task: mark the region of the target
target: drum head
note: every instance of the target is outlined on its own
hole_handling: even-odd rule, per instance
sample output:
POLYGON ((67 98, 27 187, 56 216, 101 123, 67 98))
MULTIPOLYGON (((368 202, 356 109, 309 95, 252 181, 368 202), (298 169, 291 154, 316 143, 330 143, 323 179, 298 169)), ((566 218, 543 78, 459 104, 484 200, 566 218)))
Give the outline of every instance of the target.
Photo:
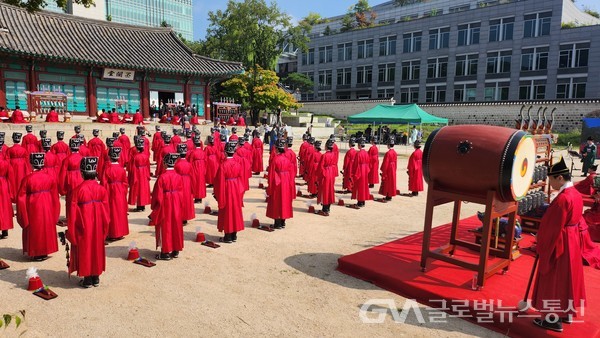
POLYGON ((511 191, 515 200, 520 200, 526 195, 532 182, 533 174, 536 163, 536 153, 535 142, 531 136, 525 136, 520 141, 514 153, 514 158, 511 176, 511 191))

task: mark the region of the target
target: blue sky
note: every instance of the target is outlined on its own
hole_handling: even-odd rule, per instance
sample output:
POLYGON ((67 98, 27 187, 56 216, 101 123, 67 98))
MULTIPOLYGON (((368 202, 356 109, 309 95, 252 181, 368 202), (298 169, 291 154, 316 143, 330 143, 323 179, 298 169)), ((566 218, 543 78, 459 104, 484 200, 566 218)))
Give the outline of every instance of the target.
MULTIPOLYGON (((348 8, 357 2, 357 0, 275 0, 281 10, 297 20, 301 19, 311 12, 319 13, 323 17, 329 17, 344 14, 348 8)), ((194 22, 194 39, 204 38, 206 30, 208 26, 208 11, 215 11, 220 9, 224 10, 227 6, 227 0, 193 0, 194 22)), ((600 11, 600 2, 597 0, 577 0, 576 3, 581 6, 585 6, 600 11)), ((371 6, 383 3, 389 0, 369 0, 371 6)), ((273 0, 266 0, 269 4, 273 0)))

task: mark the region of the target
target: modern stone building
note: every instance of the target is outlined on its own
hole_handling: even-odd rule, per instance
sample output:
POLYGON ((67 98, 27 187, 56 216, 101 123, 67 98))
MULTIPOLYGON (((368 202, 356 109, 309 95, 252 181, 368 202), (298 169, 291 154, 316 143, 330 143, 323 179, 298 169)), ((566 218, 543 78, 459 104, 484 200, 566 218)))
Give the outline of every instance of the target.
POLYGON ((315 84, 314 93, 303 93, 303 101, 351 100, 358 99, 393 99, 397 103, 439 103, 462 102, 590 99, 600 98, 600 58, 594 56, 600 55, 600 20, 579 10, 571 0, 487 0, 433 0, 429 1, 409 1, 403 6, 396 6, 390 1, 372 8, 377 14, 376 25, 370 28, 340 32, 342 16, 331 18, 313 28, 308 53, 298 53, 298 71, 311 77, 315 84))

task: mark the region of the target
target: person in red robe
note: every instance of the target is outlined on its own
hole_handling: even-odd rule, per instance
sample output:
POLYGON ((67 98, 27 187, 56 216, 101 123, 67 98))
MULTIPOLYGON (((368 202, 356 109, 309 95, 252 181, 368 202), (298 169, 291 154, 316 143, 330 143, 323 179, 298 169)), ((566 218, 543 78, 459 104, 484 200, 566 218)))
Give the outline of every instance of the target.
POLYGON ((233 141, 237 142, 239 138, 239 136, 237 134, 237 129, 236 127, 232 127, 231 131, 231 135, 229 137, 229 141, 233 141))
POLYGON ((291 164, 284 154, 285 152, 285 143, 282 139, 277 142, 276 146, 277 154, 269 167, 268 180, 268 186, 266 191, 268 198, 266 213, 267 217, 274 219, 274 223, 271 227, 277 229, 285 228, 286 219, 293 218, 293 213, 292 202, 295 195, 295 185, 293 184, 294 176, 291 164))
POLYGON ((110 218, 107 236, 107 241, 113 241, 118 240, 129 234, 129 230, 127 214, 127 191, 128 187, 126 170, 119 164, 119 158, 122 153, 123 148, 117 147, 112 147, 109 151, 109 155, 111 163, 104 169, 102 183, 108 194, 110 218))
POLYGON ((180 125, 181 120, 179 114, 175 112, 171 118, 171 124, 174 125, 180 125))
POLYGON ((338 175, 336 160, 336 155, 333 151, 335 141, 331 138, 326 141, 326 152, 322 155, 318 165, 316 173, 318 181, 318 190, 317 203, 323 205, 322 210, 316 212, 316 214, 324 216, 329 216, 331 204, 335 203, 335 180, 338 175))
POLYGON ((397 154, 393 148, 395 144, 395 140, 393 137, 389 137, 388 142, 388 150, 384 156, 383 161, 380 168, 381 174, 381 184, 379 190, 379 194, 385 196, 385 200, 389 201, 393 197, 397 195, 396 173, 397 169, 397 154))
MULTIPOLYGON (((144 151, 149 157, 150 155, 150 148, 151 144, 149 139, 146 136, 146 132, 145 127, 141 126, 137 126, 136 129, 137 136, 143 141, 144 151)), ((135 139, 132 147, 136 147, 135 139)))
POLYGON ((364 150, 365 144, 365 140, 362 136, 358 141, 359 149, 356 155, 352 169, 352 176, 351 178, 354 184, 351 198, 358 200, 357 204, 350 206, 356 208, 365 207, 365 201, 370 198, 369 183, 368 183, 370 168, 370 162, 371 160, 369 154, 364 150))
POLYGON ((161 247, 160 253, 155 258, 162 260, 168 260, 178 257, 184 246, 183 229, 183 217, 181 207, 183 203, 183 178, 174 171, 175 162, 179 159, 179 153, 169 153, 164 157, 165 167, 165 172, 159 176, 154 186, 152 193, 152 222, 155 226, 156 247, 161 247))
POLYGON ((290 136, 286 138, 288 139, 283 139, 286 144, 286 146, 284 154, 288 159, 292 165, 292 169, 293 173, 292 180, 293 185, 295 186, 295 178, 297 174, 298 170, 298 166, 297 157, 296 153, 292 150, 293 144, 293 138, 294 137, 290 136))
POLYGON ((22 146, 27 150, 28 154, 36 152, 38 152, 38 146, 39 142, 37 138, 33 133, 33 129, 32 125, 27 125, 26 128, 26 134, 23 136, 22 141, 22 146))
POLYGON ((237 121, 237 126, 246 126, 245 119, 244 117, 240 115, 237 121))
POLYGON ((5 123, 6 123, 10 122, 10 118, 8 114, 8 112, 4 107, 0 106, 0 122, 5 123))
POLYGON ((176 173, 182 177, 183 185, 182 202, 181 206, 182 210, 182 216, 183 224, 187 224, 189 220, 195 219, 195 213, 194 200, 192 190, 192 165, 187 161, 186 156, 188 151, 187 144, 181 142, 176 149, 181 158, 176 163, 174 168, 176 173))
POLYGON ((119 129, 120 136, 118 136, 118 141, 120 142, 121 146, 124 151, 121 153, 122 161, 123 164, 127 164, 129 160, 129 150, 131 147, 131 143, 130 138, 126 135, 126 131, 124 127, 119 129))
MULTIPOLYGON (((160 156, 159 157, 164 159, 166 155, 173 153, 176 153, 176 149, 172 143, 171 140, 171 136, 165 133, 164 136, 163 141, 164 139, 164 144, 160 152, 160 156)), ((164 173, 165 169, 165 163, 164 161, 160 161, 157 163, 157 167, 155 175, 157 177, 163 173, 164 173)))
POLYGON ((237 142, 228 142, 225 147, 226 159, 219 165, 214 182, 214 196, 218 203, 218 218, 217 227, 220 232, 224 232, 224 236, 219 240, 225 243, 231 243, 237 241, 237 233, 244 229, 244 222, 242 213, 244 188, 242 181, 243 169, 239 161, 233 158, 237 144, 237 142))
MULTIPOLYGON (((197 127, 198 126, 194 126, 196 125, 192 126, 192 138, 194 139, 196 136, 201 137, 201 132, 197 127)), ((204 146, 201 138, 200 139, 200 147, 203 148, 204 148, 204 146)))
POLYGON ((86 289, 92 286, 98 286, 100 281, 99 277, 106 269, 105 239, 107 234, 110 220, 109 215, 108 194, 105 188, 96 181, 98 159, 94 157, 80 158, 80 175, 82 182, 72 192, 72 198, 67 205, 68 213, 73 216, 67 218, 68 224, 67 238, 71 244, 71 252, 69 264, 69 274, 76 271, 78 276, 83 278, 79 284, 86 289))
POLYGON ((229 126, 237 125, 236 124, 236 122, 233 116, 234 115, 231 115, 228 120, 226 124, 229 126))
POLYGON ((254 175, 259 175, 264 170, 263 157, 264 149, 264 145, 257 130, 253 131, 253 138, 251 146, 252 146, 252 171, 254 175))
POLYGON ((63 163, 66 158, 70 155, 70 150, 69 145, 68 145, 63 141, 64 139, 64 131, 57 131, 57 142, 53 144, 51 150, 54 154, 58 156, 59 160, 59 163, 63 163))
MULTIPOLYGON (((238 146, 233 157, 239 160, 241 165, 243 169, 242 176, 242 183, 244 187, 244 191, 249 191, 249 180, 252 175, 251 170, 251 153, 248 152, 247 148, 243 147, 245 143, 245 139, 240 137, 237 141, 238 146)), ((235 142, 234 140, 229 142, 235 142)))
POLYGON ((371 138, 371 145, 368 151, 369 159, 370 159, 369 166, 369 176, 368 180, 369 184, 369 188, 373 188, 375 184, 379 184, 379 151, 377 146, 375 143, 375 138, 371 138))
POLYGON ((17 221, 23 229, 22 235, 23 253, 27 255, 36 261, 41 261, 47 259, 50 254, 58 251, 58 244, 56 226, 59 218, 60 210, 60 205, 56 179, 43 170, 45 153, 30 153, 30 163, 34 171, 25 178, 21 185, 16 199, 17 221))
POLYGON ((6 146, 5 141, 5 132, 0 132, 0 159, 7 159, 8 146, 6 146))
POLYGON ((136 125, 142 125, 144 124, 144 120, 143 116, 140 112, 139 109, 137 109, 133 117, 133 119, 132 123, 136 125))
POLYGON ((585 179, 574 184, 574 188, 582 195, 588 197, 594 194, 595 187, 594 187, 596 172, 598 165, 590 165, 588 169, 588 174, 585 179))
POLYGON ((160 126, 156 125, 155 128, 155 132, 153 136, 152 137, 152 144, 151 148, 153 155, 152 160, 156 163, 158 163, 159 159, 160 151, 161 150, 164 143, 163 137, 162 135, 160 126))
POLYGON ((93 129, 92 134, 93 134, 93 138, 88 142, 88 147, 90 156, 96 157, 100 158, 106 148, 105 144, 104 143, 100 137, 99 139, 99 130, 97 129, 93 129))
POLYGON ((40 130, 39 133, 40 138, 39 139, 37 144, 37 148, 36 152, 44 152, 44 150, 42 144, 42 139, 47 138, 47 130, 40 130))
POLYGON ((99 158, 97 168, 98 178, 101 184, 102 184, 103 173, 106 166, 110 164, 109 149, 115 146, 116 138, 112 137, 108 137, 110 138, 106 138, 106 146, 107 146, 103 151, 103 152, 99 158))
POLYGON ((352 169, 357 151, 354 147, 355 147, 356 140, 353 136, 349 140, 349 149, 346 153, 344 157, 343 168, 342 174, 343 174, 342 188, 344 189, 344 193, 350 193, 353 189, 353 184, 351 179, 352 169))
MULTIPOLYGON (((79 139, 69 139, 71 153, 62 163, 61 169, 59 175, 58 190, 61 195, 65 196, 66 203, 67 207, 71 204, 73 191, 84 181, 80 168, 81 162, 83 157, 79 154, 79 139)), ((70 214, 71 208, 66 208, 66 215, 68 220, 70 214)))
POLYGON ((128 170, 128 182, 130 187, 129 191, 128 200, 128 205, 136 205, 135 211, 145 211, 145 206, 151 204, 150 193, 150 181, 151 177, 150 172, 150 164, 149 155, 144 150, 144 144, 143 139, 138 138, 136 142, 136 151, 138 152, 133 155, 129 163, 128 170))
POLYGON ((75 127, 74 125, 74 130, 75 134, 70 138, 73 139, 79 139, 83 142, 80 143, 80 145, 82 144, 87 146, 87 142, 84 135, 81 132, 81 126, 77 125, 75 127))
POLYGON ((117 113, 115 108, 112 108, 112 110, 110 114, 110 123, 113 124, 120 124, 122 123, 119 118, 118 113, 117 113))
POLYGON ((11 174, 9 177, 11 190, 11 196, 15 198, 21 183, 23 180, 31 171, 27 150, 20 144, 22 135, 22 133, 13 133, 12 137, 14 145, 7 150, 7 158, 12 168, 11 174))
POLYGON ((173 128, 173 135, 171 138, 171 143, 176 151, 178 145, 183 142, 180 136, 180 129, 176 128, 173 128))
POLYGON ((218 128, 216 127, 212 127, 211 130, 212 136, 213 134, 214 144, 217 149, 221 149, 221 134, 218 128))
POLYGON ((17 124, 25 123, 28 121, 26 121, 22 112, 19 106, 16 106, 11 116, 11 122, 17 124))
POLYGON ((533 319, 535 324, 545 329, 562 332, 562 321, 569 323, 582 311, 585 306, 586 296, 583 273, 579 225, 582 220, 583 205, 582 196, 572 187, 571 176, 563 158, 550 167, 548 171, 549 183, 552 189, 559 190, 558 194, 550 204, 541 220, 537 238, 536 250, 539 261, 532 297, 532 306, 543 314, 542 318, 533 319))
POLYGON ((133 118, 128 112, 128 110, 125 110, 124 114, 120 120, 121 124, 132 123, 133 119, 133 118))
POLYGON ((207 138, 207 144, 205 148, 205 151, 207 159, 207 166, 206 171, 205 180, 209 187, 213 187, 215 177, 221 162, 221 157, 219 151, 214 142, 214 137, 210 135, 207 138))
MULTIPOLYGON (((57 155, 50 151, 51 147, 51 140, 52 139, 48 138, 41 139, 42 145, 42 152, 45 153, 44 160, 44 170, 51 176, 55 179, 57 183, 58 188, 58 183, 61 164, 57 155)), ((57 192, 58 195, 58 189, 57 192)))
POLYGON ((317 169, 322 155, 320 151, 321 151, 321 141, 314 141, 314 150, 310 152, 310 154, 307 160, 307 186, 308 192, 311 198, 317 197, 318 191, 317 183, 318 185, 317 169))
POLYGON ((414 150, 409 159, 407 167, 407 172, 409 179, 409 189, 411 192, 411 196, 418 196, 418 192, 424 190, 423 185, 422 162, 422 158, 423 154, 421 149, 421 145, 420 141, 416 140, 413 144, 415 150, 414 150))
POLYGON ((196 148, 189 152, 188 151, 187 159, 192 166, 192 192, 194 199, 194 203, 202 203, 202 199, 206 197, 206 181, 207 159, 205 151, 201 148, 201 139, 199 134, 196 134, 193 139, 196 146, 196 148))
POLYGON ((300 146, 298 154, 299 168, 299 174, 298 172, 299 177, 303 177, 305 170, 305 166, 304 161, 305 163, 305 157, 306 149, 311 146, 308 142, 309 138, 309 135, 305 132, 302 136, 302 140, 303 140, 302 144, 300 146))
POLYGON ((13 229, 13 218, 14 214, 12 204, 13 195, 12 194, 13 190, 10 186, 11 184, 9 179, 11 175, 12 168, 9 162, 0 156, 0 239, 5 239, 8 235, 8 230, 13 229))
POLYGON ((195 150, 196 146, 193 139, 193 133, 191 129, 189 129, 185 131, 185 142, 184 142, 187 146, 188 152, 191 152, 194 148, 195 150))
POLYGON ((59 122, 59 116, 55 109, 55 107, 51 107, 51 108, 47 115, 46 114, 45 122, 54 123, 59 122))
POLYGON ((104 110, 106 109, 102 109, 101 112, 101 113, 97 121, 100 123, 110 123, 111 119, 111 115, 104 110))

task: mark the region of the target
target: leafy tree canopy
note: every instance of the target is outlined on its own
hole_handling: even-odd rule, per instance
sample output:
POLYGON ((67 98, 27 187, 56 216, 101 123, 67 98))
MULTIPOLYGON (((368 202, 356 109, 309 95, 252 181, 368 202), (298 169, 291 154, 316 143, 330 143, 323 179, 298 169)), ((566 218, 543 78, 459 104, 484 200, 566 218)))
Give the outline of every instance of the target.
MULTIPOLYGON (((68 0, 0 0, 0 1, 8 4, 17 6, 25 8, 31 12, 43 9, 50 3, 54 2, 60 7, 66 10, 67 6, 68 0)), ((79 4, 88 7, 96 5, 94 0, 73 0, 73 3, 79 4)))

